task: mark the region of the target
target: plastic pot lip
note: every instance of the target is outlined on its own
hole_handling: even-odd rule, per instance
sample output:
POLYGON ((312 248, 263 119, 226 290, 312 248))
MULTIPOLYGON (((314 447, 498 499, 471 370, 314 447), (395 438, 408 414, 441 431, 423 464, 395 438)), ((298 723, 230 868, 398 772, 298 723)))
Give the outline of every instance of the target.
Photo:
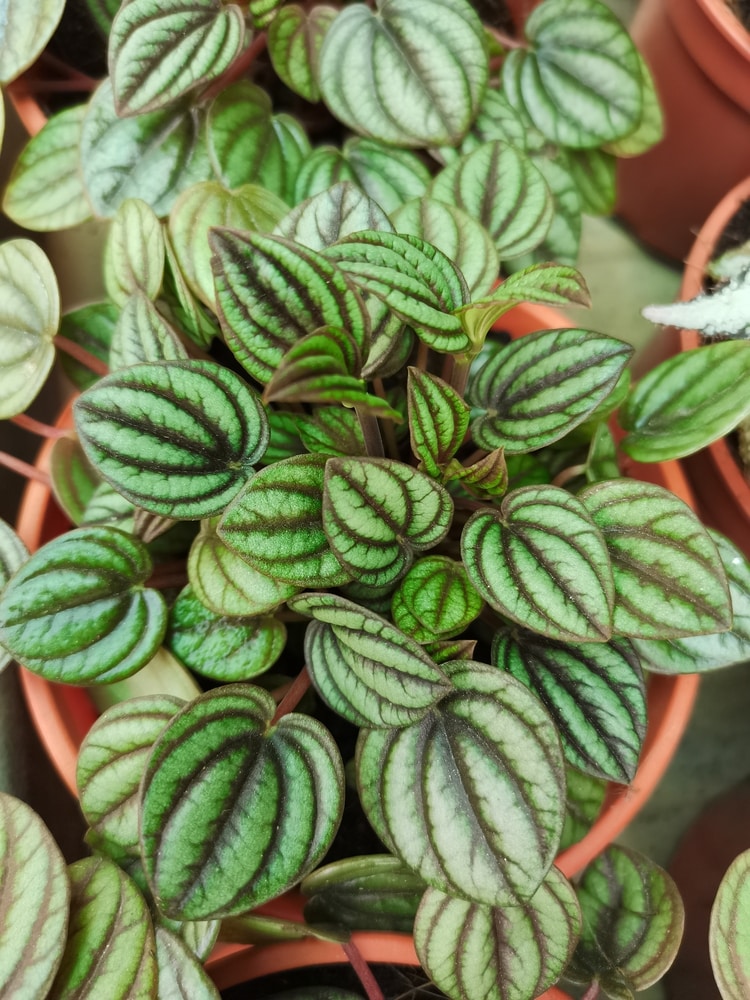
MULTIPOLYGON (((611 785, 600 815, 583 839, 560 855, 556 862, 566 876, 573 877, 620 834, 640 810, 654 790, 672 758, 690 717, 699 684, 699 675, 651 675, 648 687, 649 724, 638 769, 630 786, 611 785)), ((22 669, 20 674, 28 705, 41 740, 60 777, 73 795, 77 796, 76 773, 77 749, 97 714, 84 688, 48 682, 22 669)), ((42 483, 30 482, 24 494, 17 526, 20 535, 32 551, 42 543, 46 512, 52 502, 50 491, 42 483)), ((540 329, 570 328, 575 325, 551 307, 523 304, 510 309, 500 320, 498 327, 520 336, 540 329)), ((693 506, 692 494, 680 464, 673 462, 644 466, 628 461, 626 472, 666 486, 693 506)), ((40 468, 48 470, 52 443, 48 440, 42 447, 37 462, 40 468)), ((70 403, 58 420, 64 427, 71 418, 70 403)))

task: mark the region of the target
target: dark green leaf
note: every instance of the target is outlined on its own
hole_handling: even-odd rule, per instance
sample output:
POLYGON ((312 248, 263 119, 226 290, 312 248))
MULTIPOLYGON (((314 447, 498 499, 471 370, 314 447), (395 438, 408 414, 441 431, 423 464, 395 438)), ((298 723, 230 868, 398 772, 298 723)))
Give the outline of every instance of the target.
POLYGON ((600 813, 607 793, 607 782, 569 767, 566 769, 567 779, 566 814, 560 848, 561 852, 582 840, 600 813))
POLYGON ((483 607, 483 600, 474 588, 462 564, 446 556, 430 555, 416 561, 402 580, 393 595, 391 612, 395 625, 418 642, 422 643, 458 636, 479 615, 483 607))
POLYGON ((363 433, 357 415, 353 410, 340 407, 316 407, 311 414, 302 414, 297 426, 301 442, 308 452, 330 456, 361 455, 366 451, 363 433))
POLYGON ((745 851, 735 858, 721 881, 711 913, 709 936, 709 949, 712 969, 722 1000, 743 1000, 750 989, 750 953, 748 947, 748 928, 750 924, 750 912, 748 867, 750 863, 750 851, 745 851))
POLYGON ((441 379, 415 367, 409 367, 408 372, 408 386, 407 391, 410 435, 412 452, 420 462, 420 468, 432 477, 441 478, 443 466, 453 457, 463 442, 470 423, 470 409, 458 392, 441 379))

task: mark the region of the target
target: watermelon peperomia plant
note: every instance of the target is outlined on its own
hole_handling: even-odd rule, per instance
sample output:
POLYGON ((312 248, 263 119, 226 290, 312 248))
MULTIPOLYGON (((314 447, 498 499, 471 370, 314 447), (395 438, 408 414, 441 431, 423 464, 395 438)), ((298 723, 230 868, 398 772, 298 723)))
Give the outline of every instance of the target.
MULTIPOLYGON (((353 927, 411 929, 426 973, 452 998, 535 997, 563 976, 589 984, 588 995, 622 997, 655 981, 673 958, 682 914, 669 877, 638 855, 613 847, 575 889, 552 864, 562 847, 580 838, 600 807, 605 782, 633 779, 647 722, 642 656, 730 632, 736 553, 710 536, 686 504, 661 487, 619 477, 612 419, 628 393, 629 345, 579 327, 543 330, 509 343, 495 327, 517 303, 587 304, 589 291, 574 264, 581 211, 611 206, 613 156, 635 154, 659 135, 659 115, 648 73, 622 26, 599 0, 542 0, 519 40, 484 27, 467 0, 393 0, 337 6, 207 0, 88 0, 96 21, 109 31, 109 75, 85 102, 57 111, 21 154, 4 197, 5 212, 31 230, 72 226, 92 215, 112 220, 102 268, 107 298, 62 316, 54 270, 38 245, 26 237, 0 245, 0 417, 36 428, 25 415, 60 351, 80 394, 51 458, 51 487, 73 526, 30 556, 8 526, 0 531, 0 647, 47 680, 116 690, 158 666, 176 685, 112 705, 81 746, 77 781, 92 855, 66 872, 35 817, 3 799, 2 858, 15 898, 36 886, 38 920, 10 905, 1 914, 0 978, 36 996, 83 996, 92 976, 108 997, 216 996, 198 965, 218 938, 346 933, 353 927), (309 898, 303 929, 274 916, 274 902, 298 885, 309 898), (364 841, 347 820, 360 809, 374 832, 364 841)), ((5 81, 34 60, 62 3, 10 0, 2 38, 5 81)))

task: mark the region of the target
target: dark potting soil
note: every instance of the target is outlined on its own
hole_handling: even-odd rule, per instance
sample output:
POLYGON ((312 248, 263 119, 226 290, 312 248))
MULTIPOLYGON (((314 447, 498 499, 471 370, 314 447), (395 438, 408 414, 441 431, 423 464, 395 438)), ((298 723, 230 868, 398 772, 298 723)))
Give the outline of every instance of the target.
MULTIPOLYGON (((750 198, 742 203, 726 225, 722 234, 717 242, 713 256, 717 257, 726 252, 747 242, 750 238, 750 198)), ((750 8, 750 0, 746 0, 748 4, 750 8)))
MULTIPOLYGON (((280 994, 286 994, 284 1000, 290 1000, 297 995, 302 996, 302 991, 312 987, 346 990, 364 997, 363 987, 350 965, 329 965, 280 973, 224 990, 221 995, 224 1000, 271 1000, 280 994)), ((444 1000, 445 994, 432 984, 421 969, 395 965, 370 963, 370 967, 387 1000, 444 1000)))

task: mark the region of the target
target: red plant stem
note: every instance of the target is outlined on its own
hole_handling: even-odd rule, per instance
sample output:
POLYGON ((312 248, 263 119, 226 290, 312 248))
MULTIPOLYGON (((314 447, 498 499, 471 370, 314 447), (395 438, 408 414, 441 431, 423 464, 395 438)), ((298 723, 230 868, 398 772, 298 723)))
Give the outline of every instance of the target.
POLYGON ((185 560, 173 559, 175 560, 165 561, 156 567, 147 582, 147 586, 153 589, 163 589, 177 586, 180 587, 184 586, 187 581, 187 568, 185 560))
POLYGON ((342 945, 344 951, 360 981, 365 990, 368 1000, 385 1000, 384 996, 371 970, 356 946, 351 941, 342 945))
POLYGON ((511 36, 494 27, 485 25, 485 28, 502 47, 507 50, 527 47, 526 43, 522 40, 511 36))
POLYGON ((32 465, 5 452, 0 451, 0 465, 1 465, 19 474, 27 479, 40 482, 50 488, 51 483, 49 475, 43 472, 32 465))
POLYGON ((600 993, 600 987, 598 981, 594 981, 583 996, 582 996, 581 1000, 598 1000, 600 993))
POLYGON ((420 371, 427 372, 429 353, 429 349, 427 344, 420 340, 418 343, 415 365, 420 371))
POLYGON ((32 94, 38 93, 47 94, 51 93, 82 92, 88 93, 93 91, 98 82, 84 75, 77 75, 70 79, 60 80, 52 80, 40 78, 26 80, 25 89, 32 94))
POLYGON ((57 439, 63 437, 71 437, 72 433, 70 430, 58 428, 44 423, 33 418, 25 414, 19 414, 10 418, 10 422, 23 429, 42 437, 52 439, 57 439))
POLYGON ((54 55, 47 50, 40 56, 40 63, 48 67, 64 74, 65 79, 77 81, 81 87, 93 89, 99 81, 92 77, 70 66, 62 59, 54 55))
POLYGON ((68 354, 95 374, 103 376, 109 374, 109 369, 106 364, 90 352, 73 341, 68 338, 58 334, 54 339, 54 343, 57 348, 68 354))
POLYGON ((586 469, 586 464, 579 464, 567 467, 557 474, 552 481, 551 485, 561 487, 573 479, 585 473, 586 469))
POLYGON ((371 457, 384 457, 384 447, 379 424, 377 418, 372 414, 359 407, 354 407, 358 418, 364 439, 366 451, 367 455, 371 457))
POLYGON ((294 680, 279 704, 272 721, 272 725, 276 724, 283 716, 292 712, 296 707, 303 696, 309 688, 311 683, 309 674, 306 665, 294 680))

